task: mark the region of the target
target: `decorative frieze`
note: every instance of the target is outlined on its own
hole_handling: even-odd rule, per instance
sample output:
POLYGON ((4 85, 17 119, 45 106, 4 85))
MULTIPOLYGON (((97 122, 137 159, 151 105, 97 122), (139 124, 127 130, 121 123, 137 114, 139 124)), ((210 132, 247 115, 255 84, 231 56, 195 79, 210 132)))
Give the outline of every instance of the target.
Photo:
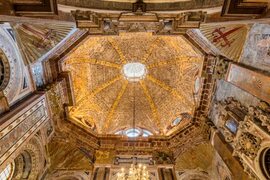
POLYGON ((261 140, 262 142, 261 138, 258 137, 248 132, 243 132, 238 136, 236 144, 234 151, 234 155, 239 155, 237 154, 242 153, 249 157, 250 159, 254 159, 257 155, 258 151, 260 148, 261 140))
MULTIPOLYGON (((11 114, 17 111, 15 116, 7 120, 6 119, 11 115, 7 114, 2 117, 0 121, 5 122, 1 127, 0 136, 0 142, 1 146, 0 151, 0 164, 2 164, 6 158, 7 158, 20 146, 21 146, 30 135, 37 131, 38 128, 49 118, 47 106, 46 102, 45 97, 42 93, 41 95, 35 95, 32 99, 33 103, 31 103, 27 108, 27 105, 21 112, 17 109, 10 112, 11 114)), ((22 106, 25 106, 23 103, 22 106)))
POLYGON ((226 59, 222 57, 218 57, 220 58, 217 58, 215 69, 214 76, 217 79, 224 79, 228 70, 229 65, 229 61, 226 59))
POLYGON ((242 106, 240 102, 231 97, 230 97, 224 101, 221 101, 217 103, 218 119, 217 126, 218 128, 222 133, 227 143, 233 143, 235 139, 238 128, 239 122, 244 120, 244 117, 246 113, 247 109, 246 107, 242 106))
POLYGON ((253 121, 260 121, 262 126, 265 126, 268 130, 269 133, 270 131, 270 108, 269 104, 268 104, 264 102, 260 102, 259 106, 255 107, 254 106, 250 106, 248 109, 248 113, 247 118, 248 118, 253 121))
POLYGON ((127 12, 119 14, 106 14, 98 13, 90 11, 82 11, 79 10, 71 12, 75 18, 76 22, 78 28, 85 28, 89 29, 90 34, 105 34, 115 35, 120 33, 118 32, 152 32, 155 34, 178 34, 185 33, 188 28, 199 28, 201 22, 204 22, 206 17, 206 13, 201 11, 193 12, 184 12, 179 14, 167 15, 153 13, 147 12, 127 12))

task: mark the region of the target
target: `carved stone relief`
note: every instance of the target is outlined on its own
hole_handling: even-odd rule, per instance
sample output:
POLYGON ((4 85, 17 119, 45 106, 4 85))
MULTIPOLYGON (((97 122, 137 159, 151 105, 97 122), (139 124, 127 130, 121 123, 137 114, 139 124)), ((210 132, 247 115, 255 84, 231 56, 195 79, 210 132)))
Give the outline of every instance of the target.
POLYGON ((155 34, 176 34, 185 33, 188 28, 199 28, 201 22, 205 22, 206 13, 201 11, 193 12, 186 12, 175 15, 168 16, 164 16, 164 18, 162 14, 151 13, 145 12, 130 12, 118 14, 103 14, 90 11, 82 11, 78 10, 76 11, 72 11, 73 16, 74 16, 77 23, 77 27, 82 28, 88 28, 90 34, 111 34, 119 34, 119 32, 152 32, 155 34))
POLYGON ((228 126, 228 122, 234 122, 236 123, 231 125, 236 125, 239 123, 238 121, 244 120, 244 117, 247 110, 244 106, 242 106, 240 102, 231 97, 223 101, 219 101, 216 106, 218 113, 218 125, 217 123, 218 128, 223 134, 225 138, 225 140, 229 143, 233 143, 235 139, 237 130, 237 127, 234 127, 228 126))
POLYGON ((217 59, 215 68, 214 77, 217 79, 224 79, 227 73, 227 72, 229 65, 229 61, 224 58, 220 57, 218 58, 217 59))
MULTIPOLYGON (((24 109, 24 112, 17 112, 18 117, 16 119, 12 118, 7 121, 11 124, 6 123, 2 125, 0 133, 0 142, 1 146, 0 153, 0 164, 2 164, 19 146, 23 144, 26 139, 34 132, 47 120, 48 120, 48 113, 47 106, 45 101, 44 96, 38 97, 40 96, 36 96, 37 99, 32 99, 33 103, 24 109)), ((4 117, 1 118, 5 118, 5 115, 4 117)))
POLYGON ((250 106, 248 109, 248 116, 247 118, 251 119, 253 121, 260 121, 262 126, 265 126, 268 130, 270 133, 270 105, 265 102, 260 102, 259 106, 255 107, 254 106, 250 106))
POLYGON ((248 132, 243 132, 237 137, 236 146, 235 144, 234 154, 237 155, 238 153, 242 153, 249 157, 249 158, 254 159, 257 155, 259 148, 260 150, 261 138, 258 137, 248 132))
POLYGON ((2 24, 4 25, 0 25, 0 46, 1 58, 3 63, 3 67, 5 67, 5 78, 3 75, 3 85, 1 85, 3 92, 7 99, 9 105, 10 105, 14 104, 17 100, 28 94, 33 90, 29 76, 30 76, 28 71, 26 67, 25 67, 17 45, 13 38, 10 35, 10 30, 12 31, 11 27, 6 24, 2 24), (8 76, 6 76, 7 74, 8 72, 8 76))

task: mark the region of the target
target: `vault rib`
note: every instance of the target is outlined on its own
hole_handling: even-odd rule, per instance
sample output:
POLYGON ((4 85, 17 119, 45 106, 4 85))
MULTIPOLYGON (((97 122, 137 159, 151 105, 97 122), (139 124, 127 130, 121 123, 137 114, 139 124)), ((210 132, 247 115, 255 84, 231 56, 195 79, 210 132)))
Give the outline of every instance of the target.
POLYGON ((160 117, 159 119, 157 108, 154 102, 152 97, 151 96, 149 92, 149 90, 146 86, 144 81, 140 81, 140 84, 148 101, 148 102, 150 105, 154 119, 155 119, 158 127, 161 133, 163 132, 161 126, 160 117))
POLYGON ((120 69, 121 69, 121 65, 120 65, 116 63, 111 62, 103 60, 91 59, 86 58, 82 58, 78 60, 76 60, 76 62, 69 63, 69 65, 81 64, 86 63, 92 64, 95 65, 99 65, 109 67, 120 69))
POLYGON ((197 57, 190 57, 184 56, 182 57, 183 56, 179 57, 173 60, 169 61, 158 61, 158 62, 147 65, 147 69, 151 69, 155 68, 162 67, 175 64, 179 64, 181 65, 185 63, 199 63, 201 60, 201 58, 197 57))
POLYGON ((122 64, 126 64, 127 62, 125 57, 122 51, 117 44, 113 38, 108 38, 108 40, 113 48, 115 49, 119 56, 122 63, 122 64))
POLYGON ((122 86, 122 87, 117 96, 111 107, 107 117, 104 123, 105 123, 105 128, 103 129, 104 133, 103 131, 104 134, 108 129, 110 127, 111 121, 112 121, 115 110, 117 108, 120 101, 123 95, 126 90, 128 83, 128 82, 129 81, 125 80, 123 85, 122 86))
POLYGON ((159 43, 161 39, 158 37, 157 37, 151 45, 149 49, 148 48, 147 52, 142 59, 141 63, 142 61, 142 63, 146 63, 146 62, 151 55, 154 49, 156 48, 157 44, 158 43, 159 43))
POLYGON ((167 85, 161 81, 157 79, 150 75, 146 75, 148 76, 146 78, 155 84, 159 86, 165 90, 169 92, 174 96, 175 96, 181 100, 188 108, 192 108, 192 102, 191 102, 187 99, 185 97, 184 98, 182 94, 179 94, 179 92, 173 88, 167 85))
MULTIPOLYGON (((122 75, 118 75, 120 76, 117 76, 109 81, 106 82, 99 86, 88 94, 84 96, 77 101, 76 104, 76 105, 80 105, 83 102, 87 100, 89 100, 87 99, 94 96, 106 88, 122 78, 122 75)), ((73 106, 71 109, 71 111, 75 110, 76 108, 76 106, 73 106)))

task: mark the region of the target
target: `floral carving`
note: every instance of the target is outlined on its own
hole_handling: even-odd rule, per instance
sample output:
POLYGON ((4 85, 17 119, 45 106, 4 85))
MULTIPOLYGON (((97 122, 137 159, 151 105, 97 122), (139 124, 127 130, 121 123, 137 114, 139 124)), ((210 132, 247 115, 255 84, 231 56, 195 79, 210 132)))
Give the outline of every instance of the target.
POLYGON ((229 61, 227 60, 224 59, 226 58, 222 58, 220 57, 221 58, 217 58, 216 64, 215 71, 214 75, 216 79, 224 79, 228 69, 229 63, 229 61))
POLYGON ((260 149, 261 140, 262 139, 248 132, 242 132, 237 141, 237 143, 235 149, 236 154, 241 153, 245 154, 247 156, 252 159, 254 159, 257 155, 258 150, 260 149))
POLYGON ((248 118, 252 120, 253 121, 258 120, 260 121, 262 126, 266 126, 269 132, 270 130, 270 107, 267 103, 263 102, 260 102, 259 106, 257 107, 250 106, 248 109, 248 118))

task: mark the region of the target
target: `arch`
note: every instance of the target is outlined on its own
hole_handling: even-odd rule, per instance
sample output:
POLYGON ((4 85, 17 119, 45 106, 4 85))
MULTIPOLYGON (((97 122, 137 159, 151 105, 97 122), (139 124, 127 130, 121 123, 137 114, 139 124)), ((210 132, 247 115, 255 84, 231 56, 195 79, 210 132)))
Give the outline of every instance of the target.
POLYGON ((6 56, 2 49, 0 49, 0 90, 4 90, 5 88, 8 84, 10 77, 10 66, 9 61, 6 56))
POLYGON ((270 147, 266 147, 268 148, 264 148, 261 152, 259 156, 259 162, 261 171, 265 177, 265 178, 270 179, 270 169, 269 171, 270 165, 270 147))
POLYGON ((257 176, 258 176, 258 178, 263 180, 270 179, 266 177, 268 176, 265 176, 261 163, 263 155, 267 149, 270 149, 270 142, 262 142, 261 147, 257 154, 256 158, 254 160, 255 163, 254 164, 255 171, 257 176))
POLYGON ((14 163, 15 161, 15 167, 14 174, 12 178, 12 179, 16 180, 33 179, 37 179, 41 173, 44 167, 45 161, 45 159, 43 155, 42 146, 40 137, 36 136, 34 136, 24 147, 19 155, 15 158, 14 163))
POLYGON ((62 180, 81 180, 90 179, 91 175, 91 173, 86 171, 81 171, 65 170, 57 170, 55 171, 50 174, 49 173, 45 179, 62 180))
POLYGON ((194 169, 196 170, 189 170, 182 172, 178 172, 176 173, 178 177, 177 178, 177 179, 182 180, 209 180, 211 179, 207 172, 203 171, 201 171, 194 169))

